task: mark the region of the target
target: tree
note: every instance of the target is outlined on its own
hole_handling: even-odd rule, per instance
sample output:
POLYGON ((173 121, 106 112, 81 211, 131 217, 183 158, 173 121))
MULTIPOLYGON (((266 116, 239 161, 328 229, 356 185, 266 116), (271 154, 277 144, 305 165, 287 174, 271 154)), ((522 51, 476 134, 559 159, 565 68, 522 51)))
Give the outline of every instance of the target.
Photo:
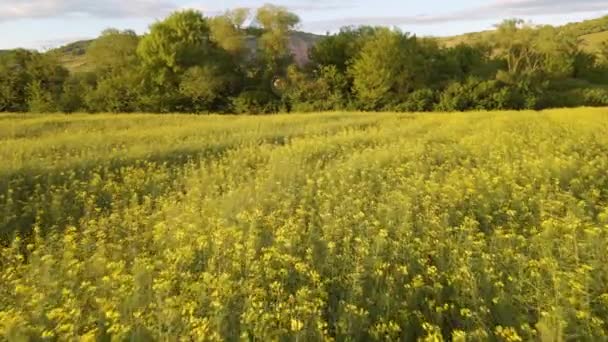
POLYGON ((418 50, 416 38, 400 32, 387 29, 378 29, 372 38, 366 41, 362 48, 360 53, 349 68, 349 73, 354 79, 353 87, 361 108, 368 110, 377 110, 406 97, 409 92, 421 86, 420 81, 420 59, 417 55, 418 50))
POLYGON ((264 32, 259 39, 259 49, 267 67, 270 72, 278 72, 285 67, 291 62, 291 53, 289 47, 289 34, 300 21, 298 16, 290 12, 284 7, 269 5, 264 5, 256 12, 256 20, 262 28, 264 32))
POLYGON ((38 110, 46 112, 56 110, 56 105, 63 91, 63 85, 69 73, 52 54, 45 54, 24 50, 16 50, 0 57, 0 111, 17 111, 38 110))
POLYGON ((372 37, 376 29, 368 26, 364 26, 355 29, 351 27, 344 27, 340 29, 340 32, 334 35, 328 35, 317 42, 311 49, 309 54, 312 66, 314 67, 334 65, 340 72, 346 72, 347 68, 350 63, 359 53, 366 39, 372 37))
POLYGON ((29 61, 32 57, 32 53, 25 50, 17 50, 0 56, 0 111, 6 111, 19 112, 28 110, 27 101, 27 87, 31 78, 27 70, 29 61))
POLYGON ((96 72, 101 75, 108 74, 130 68, 138 64, 137 49, 140 39, 134 31, 128 30, 122 31, 115 29, 108 29, 102 32, 100 37, 93 41, 87 50, 86 55, 87 60, 91 63, 96 72))
POLYGON ((323 66, 318 69, 310 76, 299 70, 294 64, 288 68, 287 77, 287 89, 283 97, 290 103, 293 110, 298 112, 315 111, 323 111, 341 109, 346 107, 348 83, 344 75, 338 71, 336 67, 332 65, 328 66, 323 66))
POLYGON ((494 77, 497 70, 490 62, 491 48, 484 44, 480 43, 472 45, 461 43, 455 46, 447 48, 443 52, 447 63, 446 72, 450 74, 451 78, 462 80, 471 75, 487 78, 494 77))
POLYGON ((82 73, 72 73, 64 84, 62 94, 58 106, 59 111, 67 113, 90 110, 86 105, 85 99, 87 94, 94 91, 96 82, 96 75, 92 72, 84 72, 82 73))
POLYGON ((210 33, 212 41, 231 55, 240 58, 245 49, 245 34, 242 28, 245 21, 249 16, 249 9, 236 9, 231 11, 227 11, 224 15, 214 17, 209 19, 210 33))
POLYGON ((156 82, 163 83, 169 81, 176 81, 175 77, 190 68, 202 64, 210 58, 214 48, 211 40, 208 22, 200 12, 193 10, 186 10, 173 13, 166 20, 153 24, 150 28, 150 33, 141 40, 137 52, 145 67, 156 73, 156 82))
POLYGON ((119 74, 114 74, 110 77, 103 78, 97 81, 97 85, 94 89, 90 89, 87 93, 84 100, 88 109, 94 112, 126 113, 135 111, 141 108, 140 102, 141 88, 141 74, 134 69, 131 69, 119 74))
POLYGON ((506 61, 507 72, 512 75, 528 75, 539 73, 550 76, 563 77, 572 75, 574 71, 574 63, 578 49, 576 38, 563 32, 559 32, 556 28, 547 26, 541 27, 536 27, 519 19, 509 19, 498 25, 495 33, 491 38, 496 53, 506 61))
POLYGON ((229 87, 230 80, 222 75, 221 71, 217 67, 209 66, 200 67, 198 66, 190 69, 183 75, 180 85, 180 93, 192 100, 192 106, 195 112, 210 111, 218 107, 217 102, 228 94, 224 94, 229 87))
POLYGON ((532 73, 538 70, 541 66, 541 60, 537 51, 534 49, 536 41, 536 33, 533 27, 520 19, 508 19, 497 25, 496 33, 492 35, 491 39, 494 49, 498 56, 506 61, 507 69, 508 73, 515 75, 515 74, 532 73))
POLYGON ((534 47, 542 61, 542 73, 547 76, 554 78, 565 78, 572 77, 575 72, 575 66, 577 55, 579 52, 579 43, 577 37, 551 26, 544 26, 537 29, 537 35, 534 47))
MULTIPOLYGON (((218 70, 212 74, 231 78, 237 72, 232 59, 228 58, 227 51, 221 48, 222 42, 214 41, 208 20, 199 11, 188 10, 174 13, 165 20, 151 26, 150 33, 143 38, 138 48, 138 54, 143 62, 145 97, 146 108, 151 108, 161 112, 178 110, 185 111, 194 110, 190 105, 198 100, 188 97, 189 91, 182 90, 192 88, 183 84, 182 78, 192 70, 218 70), (195 69, 199 67, 204 69, 195 69)), ((188 74, 188 78, 201 75, 196 71, 192 71, 196 74, 188 74)), ((221 82, 213 82, 213 84, 230 84, 221 82)), ((224 91, 213 87, 217 91, 224 91)), ((212 76, 207 73, 205 77, 212 76)))
POLYGON ((608 41, 605 41, 601 43, 599 48, 598 55, 599 63, 603 65, 604 66, 608 66, 608 41))

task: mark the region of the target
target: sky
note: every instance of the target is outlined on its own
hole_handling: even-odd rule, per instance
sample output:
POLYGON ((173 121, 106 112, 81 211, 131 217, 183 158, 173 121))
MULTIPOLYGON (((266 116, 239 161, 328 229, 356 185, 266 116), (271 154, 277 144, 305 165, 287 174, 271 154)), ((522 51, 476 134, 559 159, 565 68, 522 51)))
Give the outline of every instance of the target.
POLYGON ((316 33, 334 32, 342 26, 357 25, 382 25, 394 27, 422 36, 446 36, 489 29, 504 19, 517 17, 539 24, 561 24, 608 15, 608 0, 411 0, 220 0, 0 0, 0 50, 19 47, 43 50, 59 46, 72 41, 93 38, 106 28, 132 29, 141 34, 145 33, 149 25, 176 10, 191 8, 200 10, 206 15, 216 15, 228 9, 238 7, 257 8, 268 2, 286 7, 301 17, 300 30, 316 33))

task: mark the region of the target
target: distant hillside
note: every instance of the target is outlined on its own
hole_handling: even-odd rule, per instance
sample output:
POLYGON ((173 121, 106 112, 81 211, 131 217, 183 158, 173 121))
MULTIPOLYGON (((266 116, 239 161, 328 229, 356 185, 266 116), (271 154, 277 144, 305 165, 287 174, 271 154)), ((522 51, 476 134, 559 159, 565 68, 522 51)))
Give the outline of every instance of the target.
MULTIPOLYGON (((86 52, 88 48, 94 40, 87 40, 83 41, 77 41, 50 51, 50 53, 56 53, 65 67, 74 72, 78 72, 89 71, 91 67, 88 63, 86 57, 86 52)), ((310 33, 296 31, 291 34, 289 47, 294 55, 295 62, 303 66, 308 60, 308 51, 322 36, 317 35, 310 33)), ((246 45, 253 50, 257 44, 257 38, 254 34, 247 37, 246 45)))
POLYGON ((602 43, 608 43, 608 30, 602 32, 594 33, 581 36, 582 48, 589 52, 597 52, 600 47, 601 47, 602 43))
POLYGON ((50 51, 50 53, 57 54, 63 65, 71 71, 89 71, 90 67, 87 65, 86 54, 87 49, 94 40, 84 40, 82 41, 77 41, 50 51))
MULTIPOLYGON (((593 52, 597 51, 600 45, 605 42, 608 42, 608 15, 600 18, 588 20, 581 22, 571 23, 561 26, 560 29, 571 34, 581 39, 581 48, 589 52, 593 52)), ((449 47, 464 43, 471 44, 485 40, 491 35, 492 31, 488 31, 474 32, 455 36, 439 38, 440 42, 449 47)))

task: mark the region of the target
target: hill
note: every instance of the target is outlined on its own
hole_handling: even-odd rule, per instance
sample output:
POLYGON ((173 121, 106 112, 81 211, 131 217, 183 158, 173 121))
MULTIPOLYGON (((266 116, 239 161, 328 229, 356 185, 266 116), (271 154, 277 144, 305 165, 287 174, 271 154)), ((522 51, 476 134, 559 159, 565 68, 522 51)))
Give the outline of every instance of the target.
POLYGON ((581 36, 581 40, 582 48, 589 52, 597 52, 600 48, 603 43, 608 43, 608 30, 602 32, 594 33, 581 36))
POLYGON ((81 41, 77 41, 53 50, 51 50, 51 53, 56 53, 63 65, 71 71, 88 71, 89 69, 86 58, 86 53, 87 49, 94 40, 85 40, 81 41))
MULTIPOLYGON (((600 18, 588 20, 580 22, 571 23, 560 26, 560 29, 568 33, 572 34, 580 39, 581 48, 589 52, 594 52, 598 50, 601 44, 608 41, 608 15, 600 18)), ((492 30, 469 33, 454 36, 438 38, 444 45, 449 47, 457 45, 461 43, 466 43, 471 44, 485 40, 491 35, 492 30)))

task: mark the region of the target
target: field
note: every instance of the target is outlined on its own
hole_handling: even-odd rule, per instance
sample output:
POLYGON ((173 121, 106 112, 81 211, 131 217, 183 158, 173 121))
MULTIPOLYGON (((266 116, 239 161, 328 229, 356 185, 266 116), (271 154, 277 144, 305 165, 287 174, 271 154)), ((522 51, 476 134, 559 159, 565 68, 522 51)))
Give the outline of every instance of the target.
POLYGON ((583 36, 579 38, 582 40, 582 48, 590 52, 597 52, 601 51, 602 44, 608 43, 608 31, 604 31, 602 32, 594 33, 583 36))
POLYGON ((167 341, 241 340, 260 341, 367 341, 371 340, 476 341, 604 341, 608 339, 608 109, 582 109, 543 111, 419 115, 340 113, 265 116, 119 115, 0 115, 0 340, 167 341))

